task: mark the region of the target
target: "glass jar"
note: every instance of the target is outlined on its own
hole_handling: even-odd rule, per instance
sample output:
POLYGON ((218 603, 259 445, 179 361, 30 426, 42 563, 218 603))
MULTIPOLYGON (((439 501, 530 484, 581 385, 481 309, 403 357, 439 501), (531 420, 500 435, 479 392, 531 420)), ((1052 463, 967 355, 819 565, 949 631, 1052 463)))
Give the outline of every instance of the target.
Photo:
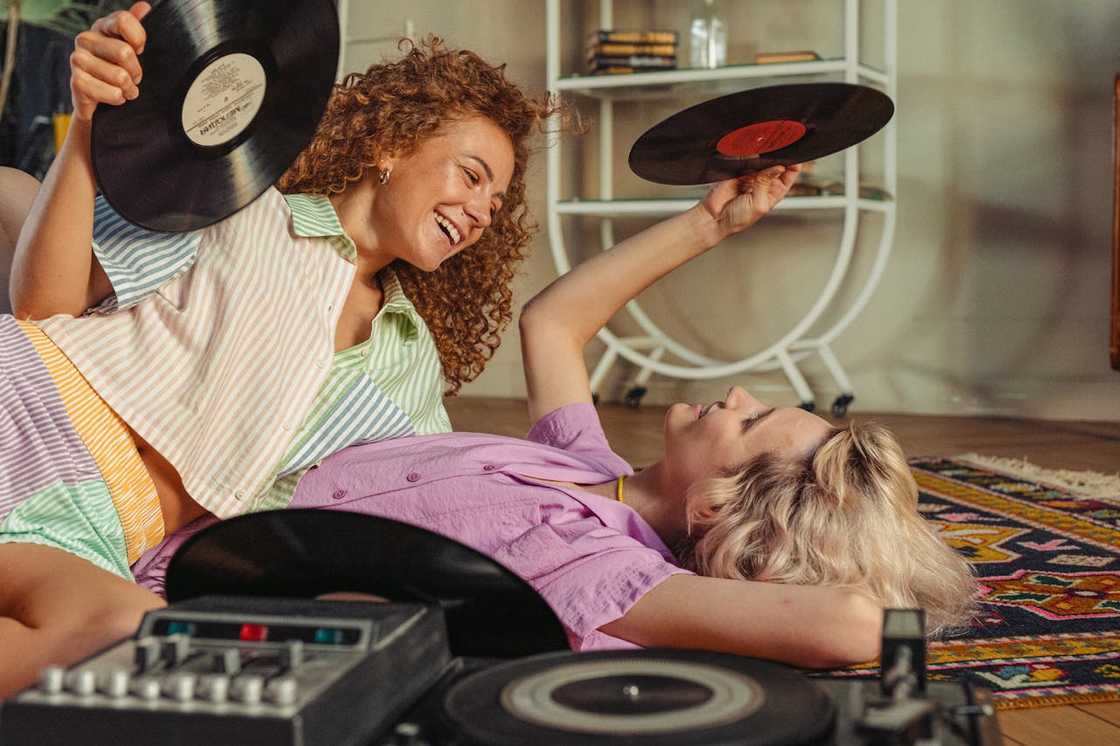
POLYGON ((691 68, 716 68, 726 64, 727 56, 727 30, 725 21, 720 13, 717 0, 700 0, 695 7, 690 25, 690 34, 689 63, 691 68))

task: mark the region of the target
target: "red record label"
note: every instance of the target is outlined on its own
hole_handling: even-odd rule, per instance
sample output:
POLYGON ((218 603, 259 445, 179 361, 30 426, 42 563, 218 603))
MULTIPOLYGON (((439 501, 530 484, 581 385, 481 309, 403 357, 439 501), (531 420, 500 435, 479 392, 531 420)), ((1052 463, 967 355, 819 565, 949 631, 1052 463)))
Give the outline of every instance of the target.
POLYGON ((796 142, 802 138, 807 130, 806 126, 800 122, 791 120, 775 120, 752 124, 733 130, 719 139, 716 146, 719 153, 726 156, 748 158, 781 149, 796 142))

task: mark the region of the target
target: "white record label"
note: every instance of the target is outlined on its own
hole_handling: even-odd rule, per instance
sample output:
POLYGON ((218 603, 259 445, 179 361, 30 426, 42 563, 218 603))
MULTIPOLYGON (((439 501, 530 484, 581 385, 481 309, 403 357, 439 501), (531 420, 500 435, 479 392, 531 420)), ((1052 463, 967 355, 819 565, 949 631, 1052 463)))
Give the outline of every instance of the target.
POLYGON ((239 135, 253 120, 263 101, 267 83, 264 68, 256 58, 246 53, 232 53, 217 59, 206 66, 190 85, 182 107, 182 127, 187 137, 197 145, 207 147, 222 145, 239 135))

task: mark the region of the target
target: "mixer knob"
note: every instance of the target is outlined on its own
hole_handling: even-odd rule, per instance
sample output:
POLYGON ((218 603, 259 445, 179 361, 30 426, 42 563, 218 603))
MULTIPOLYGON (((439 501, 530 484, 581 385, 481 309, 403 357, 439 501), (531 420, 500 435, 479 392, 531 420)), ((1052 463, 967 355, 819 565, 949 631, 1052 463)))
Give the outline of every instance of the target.
POLYGON ((281 677, 270 682, 267 688, 267 695, 269 700, 277 705, 284 706, 291 705, 295 702, 298 691, 298 685, 296 679, 289 677, 281 677))
POLYGON ((116 699, 122 698, 128 695, 131 682, 129 670, 121 668, 113 668, 107 675, 103 683, 102 689, 105 694, 110 697, 116 699))
POLYGON ((236 648, 227 648, 214 655, 214 670, 219 673, 230 675, 237 675, 241 669, 241 662, 240 651, 236 648))
POLYGON ((190 639, 187 635, 176 634, 168 637, 162 642, 161 656, 167 663, 169 667, 177 667, 185 660, 190 651, 190 639))
POLYGON ((151 701, 159 699, 161 692, 159 679, 151 677, 134 679, 132 687, 133 693, 139 698, 144 700, 151 701))
POLYGON ((197 689, 197 694, 198 698, 214 703, 223 703, 227 701, 229 693, 229 680, 227 676, 220 675, 206 675, 199 678, 197 689))
POLYGON ((232 694, 233 698, 245 704, 257 704, 260 702, 263 688, 263 679, 259 676, 243 676, 234 680, 232 688, 232 694))
POLYGON ((48 694, 56 694, 62 691, 64 684, 66 671, 65 668, 57 666, 47 666, 40 672, 38 687, 41 692, 48 694))
POLYGON ((170 698, 180 702, 186 702, 191 700, 194 696, 196 678, 194 674, 188 673, 178 673, 167 677, 164 683, 164 693, 170 698))
POLYGON ((93 694, 96 689, 96 674, 91 670, 83 669, 71 672, 68 678, 67 685, 67 689, 73 693, 80 696, 87 696, 93 694))
POLYGON ((134 661, 139 673, 147 672, 158 660, 160 653, 160 644, 159 640, 153 637, 145 637, 136 641, 134 645, 134 661))
POLYGON ((291 671, 298 669, 303 664, 303 642, 299 640, 288 640, 284 647, 279 650, 279 661, 282 668, 291 671))

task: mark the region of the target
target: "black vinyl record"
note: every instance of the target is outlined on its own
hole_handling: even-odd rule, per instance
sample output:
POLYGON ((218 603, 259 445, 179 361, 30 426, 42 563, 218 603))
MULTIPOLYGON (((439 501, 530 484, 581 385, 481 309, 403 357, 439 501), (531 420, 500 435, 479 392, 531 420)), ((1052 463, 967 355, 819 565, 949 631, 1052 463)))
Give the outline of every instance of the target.
POLYGON ((676 113, 640 135, 629 153, 629 166, 637 175, 652 182, 675 185, 698 185, 738 177, 777 165, 792 165, 820 158, 858 144, 885 126, 893 116, 894 104, 886 94, 870 87, 841 83, 815 83, 782 85, 752 89, 716 98, 676 113))
POLYGON ((810 744, 820 742, 833 728, 836 716, 834 703, 823 689, 788 666, 727 654, 681 650, 651 649, 646 650, 540 655, 483 669, 456 682, 444 693, 441 720, 466 743, 481 744, 639 744, 646 746, 733 744, 747 746, 810 744))
POLYGON ((171 559, 165 581, 169 603, 207 595, 307 598, 338 591, 363 592, 393 601, 435 603, 444 609, 452 654, 502 658, 568 649, 566 633, 549 605, 524 581, 488 557, 460 543, 419 527, 365 514, 309 509, 293 509, 244 515, 212 525, 188 539, 171 559))
POLYGON ((92 121, 92 159, 97 181, 109 204, 130 222, 155 231, 191 231, 219 221, 249 204, 275 182, 312 138, 330 96, 340 51, 337 13, 332 0, 163 0, 142 20, 148 39, 139 60, 143 70, 139 96, 118 106, 98 105, 92 121))

